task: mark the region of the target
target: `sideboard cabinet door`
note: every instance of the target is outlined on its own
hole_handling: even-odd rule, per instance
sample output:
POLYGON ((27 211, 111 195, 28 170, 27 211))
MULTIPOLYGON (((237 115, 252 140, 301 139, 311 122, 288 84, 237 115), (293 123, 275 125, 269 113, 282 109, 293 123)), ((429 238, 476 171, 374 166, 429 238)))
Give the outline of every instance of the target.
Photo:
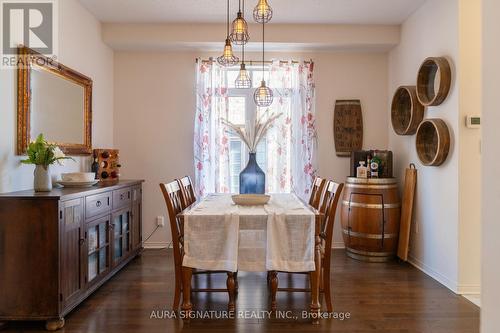
POLYGON ((130 231, 131 221, 131 208, 126 208, 112 214, 112 222, 111 226, 112 230, 111 234, 112 238, 112 267, 114 267, 121 263, 125 259, 126 259, 131 251, 131 235, 130 231))
POLYGON ((83 232, 83 198, 66 201, 60 203, 60 225, 61 229, 60 240, 60 289, 61 293, 60 298, 63 308, 70 306, 73 302, 77 300, 84 288, 84 281, 83 268, 84 256, 83 251, 85 240, 85 236, 83 232))

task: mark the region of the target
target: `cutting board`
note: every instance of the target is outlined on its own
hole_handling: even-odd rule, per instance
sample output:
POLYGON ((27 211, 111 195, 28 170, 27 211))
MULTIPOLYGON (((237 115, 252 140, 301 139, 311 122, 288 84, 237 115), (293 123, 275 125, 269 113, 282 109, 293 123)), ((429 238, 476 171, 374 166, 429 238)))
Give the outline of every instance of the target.
POLYGON ((403 194, 401 214, 400 231, 398 249, 397 255, 401 260, 406 261, 408 260, 408 257, 410 234, 414 203, 414 199, 417 180, 417 170, 414 164, 410 164, 409 168, 406 169, 404 190, 403 194))
POLYGON ((352 151, 362 150, 363 140, 363 127, 362 110, 360 100, 337 100, 335 105, 334 118, 334 135, 336 154, 337 156, 346 157, 350 157, 352 151))

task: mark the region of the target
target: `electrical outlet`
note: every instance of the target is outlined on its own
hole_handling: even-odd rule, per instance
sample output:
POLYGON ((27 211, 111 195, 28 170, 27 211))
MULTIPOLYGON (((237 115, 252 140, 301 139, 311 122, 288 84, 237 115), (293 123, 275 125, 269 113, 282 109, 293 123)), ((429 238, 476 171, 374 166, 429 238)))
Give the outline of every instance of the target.
POLYGON ((158 227, 164 227, 165 223, 164 220, 164 216, 157 216, 156 219, 156 223, 158 227))

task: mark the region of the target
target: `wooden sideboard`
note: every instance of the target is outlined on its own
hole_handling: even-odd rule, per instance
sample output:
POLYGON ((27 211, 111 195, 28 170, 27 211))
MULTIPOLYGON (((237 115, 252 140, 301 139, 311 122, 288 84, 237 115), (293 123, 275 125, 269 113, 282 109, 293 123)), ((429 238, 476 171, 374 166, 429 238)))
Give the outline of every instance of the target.
POLYGON ((125 180, 113 185, 99 186, 88 188, 65 188, 55 189, 50 192, 36 193, 32 190, 0 194, 0 321, 23 320, 45 320, 47 330, 53 330, 64 327, 64 316, 78 305, 138 254, 142 249, 142 181, 125 180))

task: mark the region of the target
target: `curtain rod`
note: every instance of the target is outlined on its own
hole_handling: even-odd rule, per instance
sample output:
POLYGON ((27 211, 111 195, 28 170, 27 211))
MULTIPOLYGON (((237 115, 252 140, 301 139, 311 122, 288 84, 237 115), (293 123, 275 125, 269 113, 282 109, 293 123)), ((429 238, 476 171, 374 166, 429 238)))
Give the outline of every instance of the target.
MULTIPOLYGON (((245 60, 245 63, 250 65, 257 64, 261 64, 263 63, 262 60, 245 60)), ((300 61, 294 61, 296 60, 291 61, 291 63, 296 64, 303 63, 308 64, 312 64, 314 63, 312 59, 311 60, 302 62, 300 61)), ((202 63, 208 63, 213 62, 216 60, 212 59, 204 59, 203 58, 202 63)), ((285 63, 290 63, 290 61, 282 60, 280 60, 280 63, 287 64, 285 63)), ((264 61, 265 64, 270 64, 274 61, 264 61)), ((197 62, 201 59, 199 59, 197 57, 196 62, 197 62)))

